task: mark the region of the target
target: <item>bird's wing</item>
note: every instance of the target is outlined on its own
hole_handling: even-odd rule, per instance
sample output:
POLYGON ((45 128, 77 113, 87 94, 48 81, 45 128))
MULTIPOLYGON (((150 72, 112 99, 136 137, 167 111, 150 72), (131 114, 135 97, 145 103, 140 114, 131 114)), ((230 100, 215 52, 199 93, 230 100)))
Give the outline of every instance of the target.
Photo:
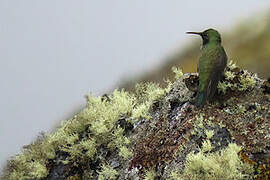
POLYGON ((219 49, 215 47, 205 47, 202 51, 202 53, 199 59, 198 67, 199 71, 200 88, 199 89, 200 92, 205 91, 207 91, 209 86, 210 81, 212 78, 213 72, 215 68, 217 59, 219 55, 219 49))
POLYGON ((214 95, 216 91, 218 83, 221 79, 223 75, 225 67, 226 67, 227 63, 227 56, 223 47, 221 47, 221 49, 217 51, 219 51, 219 55, 217 56, 217 60, 215 61, 214 68, 212 68, 211 75, 209 81, 207 93, 208 99, 211 99, 214 95))

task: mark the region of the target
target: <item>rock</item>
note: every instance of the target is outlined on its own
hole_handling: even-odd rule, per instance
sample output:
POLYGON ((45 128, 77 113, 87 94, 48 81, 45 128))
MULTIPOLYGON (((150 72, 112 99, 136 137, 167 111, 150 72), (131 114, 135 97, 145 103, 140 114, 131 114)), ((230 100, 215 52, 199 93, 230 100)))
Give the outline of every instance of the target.
MULTIPOLYGON (((102 136, 95 135, 88 122, 84 131, 80 132, 78 138, 74 139, 70 146, 65 145, 67 149, 78 145, 77 151, 80 155, 73 159, 68 160, 72 155, 73 151, 69 151, 64 156, 57 152, 53 159, 40 158, 46 165, 48 172, 45 177, 39 177, 28 173, 29 169, 20 169, 14 163, 22 162, 17 160, 11 160, 3 177, 8 178, 19 176, 19 172, 25 172, 25 177, 35 177, 35 179, 113 179, 133 180, 145 178, 152 179, 176 179, 180 177, 184 179, 190 179, 191 175, 195 179, 219 178, 221 174, 217 171, 221 169, 226 177, 228 168, 233 162, 237 166, 229 172, 234 179, 244 176, 248 179, 259 178, 270 178, 270 103, 265 96, 269 91, 269 81, 264 81, 245 71, 234 69, 230 75, 235 75, 234 79, 223 80, 222 91, 216 94, 217 98, 211 103, 199 109, 192 105, 198 84, 198 77, 195 73, 183 75, 180 79, 176 80, 170 90, 154 101, 149 109, 149 118, 134 119, 131 112, 126 113, 112 123, 112 130, 102 136), (96 143, 96 150, 93 157, 87 159, 84 155, 87 151, 86 145, 79 146, 80 142, 93 138, 96 143), (125 159, 119 155, 124 143, 126 150, 131 150, 133 155, 125 159), (201 166, 191 166, 193 162, 200 161, 204 158, 203 162, 210 161, 214 163, 201 166), (124 129, 118 132, 121 136, 114 135, 118 127, 124 129), (226 159, 228 151, 232 153, 232 159, 226 159), (105 139, 111 139, 119 144, 111 144, 105 139), (59 163, 66 160, 67 164, 59 163)), ((106 94, 106 99, 102 99, 100 103, 113 103, 114 99, 106 94)), ((38 152, 30 145, 29 153, 38 152)), ((35 146, 40 147, 45 139, 35 146)), ((134 104, 134 108, 140 106, 134 104)))

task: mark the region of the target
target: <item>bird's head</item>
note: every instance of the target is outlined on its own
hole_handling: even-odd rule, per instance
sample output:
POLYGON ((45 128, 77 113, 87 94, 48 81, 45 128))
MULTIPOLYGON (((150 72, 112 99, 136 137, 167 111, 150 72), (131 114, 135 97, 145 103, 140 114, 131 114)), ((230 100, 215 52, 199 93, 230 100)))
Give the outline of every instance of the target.
POLYGON ((205 44, 212 42, 217 43, 221 43, 221 37, 218 31, 217 31, 213 29, 208 29, 202 32, 187 32, 187 34, 196 34, 201 36, 203 40, 203 45, 207 45, 205 44))

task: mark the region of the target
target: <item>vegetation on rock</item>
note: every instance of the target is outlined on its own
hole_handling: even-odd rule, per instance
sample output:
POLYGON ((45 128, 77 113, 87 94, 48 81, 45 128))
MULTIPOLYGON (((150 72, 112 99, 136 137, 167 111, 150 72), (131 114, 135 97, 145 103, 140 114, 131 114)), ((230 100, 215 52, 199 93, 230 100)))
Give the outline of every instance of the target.
POLYGON ((167 88, 162 88, 156 83, 143 83, 136 85, 134 92, 127 92, 123 90, 115 90, 112 94, 99 97, 87 95, 87 106, 72 118, 62 122, 61 126, 54 132, 50 134, 43 133, 35 142, 23 148, 22 152, 10 159, 4 172, 3 179, 135 179, 219 179, 223 177, 227 179, 261 179, 270 177, 270 117, 269 82, 262 80, 252 73, 240 69, 230 62, 223 79, 219 85, 219 89, 213 102, 200 109, 192 105, 198 84, 198 74, 184 74, 177 68, 173 69, 177 79, 173 82, 167 81, 167 88))

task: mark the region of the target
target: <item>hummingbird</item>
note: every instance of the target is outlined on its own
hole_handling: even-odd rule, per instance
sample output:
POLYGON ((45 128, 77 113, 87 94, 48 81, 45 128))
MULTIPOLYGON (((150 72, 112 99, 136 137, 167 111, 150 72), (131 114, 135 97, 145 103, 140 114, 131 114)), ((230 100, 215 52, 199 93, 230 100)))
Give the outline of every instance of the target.
POLYGON ((225 51, 221 43, 221 36, 218 31, 212 29, 208 29, 202 32, 187 32, 187 34, 193 34, 200 35, 203 41, 202 43, 201 52, 198 63, 197 70, 199 74, 199 86, 197 94, 196 99, 195 105, 200 108, 204 106, 208 102, 212 99, 216 91, 218 83, 222 78, 224 74, 224 70, 227 65, 227 56, 225 51))

